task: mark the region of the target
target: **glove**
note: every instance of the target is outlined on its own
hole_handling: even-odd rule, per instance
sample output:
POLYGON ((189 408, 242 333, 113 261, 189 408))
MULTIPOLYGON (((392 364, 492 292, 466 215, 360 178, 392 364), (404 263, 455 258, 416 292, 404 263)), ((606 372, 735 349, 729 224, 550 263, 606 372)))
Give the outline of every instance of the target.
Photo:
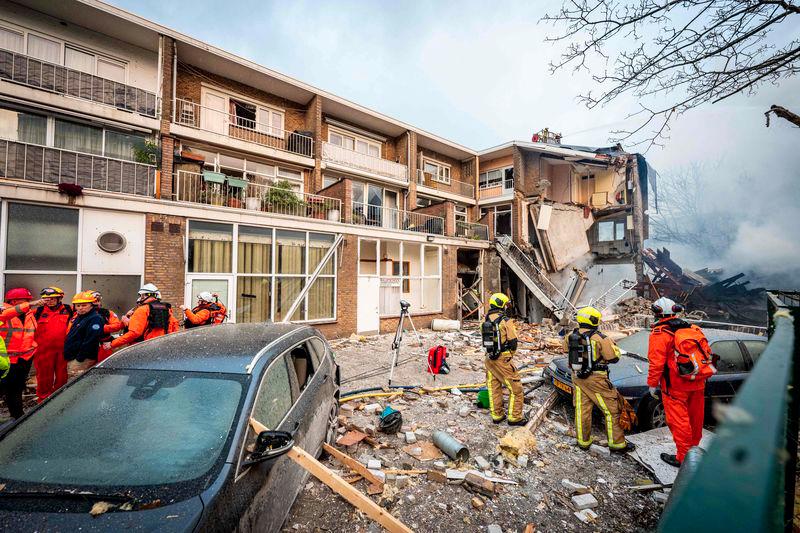
POLYGON ((111 342, 104 342, 106 343, 102 343, 102 345, 103 349, 107 350, 111 350, 112 348, 111 342))
POLYGON ((655 399, 659 399, 658 393, 658 389, 655 387, 649 387, 648 390, 649 394, 655 399))

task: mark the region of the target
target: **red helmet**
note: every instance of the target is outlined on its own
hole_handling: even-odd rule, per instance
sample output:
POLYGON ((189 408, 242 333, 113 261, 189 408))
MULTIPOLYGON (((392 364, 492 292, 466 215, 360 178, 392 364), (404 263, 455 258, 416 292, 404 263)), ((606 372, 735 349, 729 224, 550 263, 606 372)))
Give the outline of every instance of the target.
POLYGON ((9 301, 19 299, 23 299, 32 300, 33 296, 30 291, 26 288, 14 288, 7 291, 5 295, 5 301, 9 301))

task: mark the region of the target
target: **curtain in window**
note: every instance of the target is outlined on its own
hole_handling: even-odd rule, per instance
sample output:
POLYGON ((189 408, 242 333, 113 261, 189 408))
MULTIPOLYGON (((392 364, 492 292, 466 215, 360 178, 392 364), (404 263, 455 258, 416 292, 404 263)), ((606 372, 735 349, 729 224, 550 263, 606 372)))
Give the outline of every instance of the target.
POLYGON ((334 318, 334 297, 335 277, 319 277, 314 283, 309 290, 308 295, 308 309, 307 320, 316 320, 328 318, 334 318))
MULTIPOLYGON (((305 284, 305 278, 276 277, 275 282, 276 301, 275 316, 274 321, 278 322, 284 318, 284 316, 301 291, 305 284)), ((305 313, 305 305, 301 304, 290 319, 299 320, 304 319, 305 313)))
POLYGON ((28 55, 49 62, 59 64, 61 63, 61 44, 57 42, 32 34, 28 34, 28 55))
POLYGON ((136 160, 136 148, 143 149, 146 138, 140 135, 135 135, 112 131, 106 131, 105 144, 105 156, 132 161, 136 160))
POLYGON ((276 252, 276 273, 285 274, 305 274, 305 233, 301 232, 285 231, 280 230, 276 232, 277 247, 276 252))
POLYGON ((64 63, 66 67, 90 74, 95 74, 95 56, 93 55, 67 46, 65 49, 65 59, 64 63))
POLYGON ((270 319, 271 305, 271 277, 249 277, 239 276, 237 279, 237 305, 236 322, 263 322, 270 319))
POLYGON ((121 83, 125 83, 125 65, 99 58, 97 60, 97 75, 101 77, 121 83))
POLYGON ((98 155, 102 154, 102 143, 103 131, 102 129, 56 119, 55 122, 55 146, 59 148, 98 155))
POLYGON ((239 231, 237 272, 242 273, 247 273, 268 274, 272 272, 271 266, 272 244, 272 230, 268 228, 261 228, 240 226, 239 231))
POLYGON ((232 264, 232 227, 228 225, 195 221, 191 221, 189 227, 189 272, 205 272, 209 273, 216 272, 231 272, 232 264))
POLYGON ((23 34, 12 30, 0 27, 0 48, 23 54, 24 48, 24 41, 23 34))

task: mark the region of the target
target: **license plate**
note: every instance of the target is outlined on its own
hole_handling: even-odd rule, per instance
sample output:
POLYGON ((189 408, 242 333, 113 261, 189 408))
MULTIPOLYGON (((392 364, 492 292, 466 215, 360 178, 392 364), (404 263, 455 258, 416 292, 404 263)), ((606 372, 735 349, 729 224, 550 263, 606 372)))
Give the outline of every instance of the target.
POLYGON ((572 387, 569 386, 564 384, 556 379, 554 379, 553 382, 554 386, 570 394, 572 394, 572 387))

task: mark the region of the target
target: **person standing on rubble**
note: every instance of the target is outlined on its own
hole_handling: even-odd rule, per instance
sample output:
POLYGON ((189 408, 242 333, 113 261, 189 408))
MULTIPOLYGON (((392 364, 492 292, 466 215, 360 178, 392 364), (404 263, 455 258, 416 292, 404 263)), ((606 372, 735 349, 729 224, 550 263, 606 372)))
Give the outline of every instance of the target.
MULTIPOLYGON (((128 330, 124 334, 109 342, 104 342, 101 346, 103 350, 110 350, 178 331, 179 325, 172 312, 171 305, 161 301, 161 292, 153 283, 146 283, 138 292, 137 306, 127 321, 127 326, 128 330)), ((127 320, 122 319, 123 324, 127 320)))
POLYGON ((524 395, 519 374, 511 361, 516 353, 518 341, 516 328, 512 320, 506 316, 505 309, 509 302, 509 297, 502 293, 495 293, 489 298, 490 309, 482 326, 482 333, 483 345, 487 352, 485 364, 489 396, 490 412, 493 422, 497 424, 507 419, 509 426, 518 426, 525 425, 529 419, 523 415, 524 395), (503 409, 503 385, 509 389, 509 402, 507 416, 503 409))
POLYGON ((53 286, 42 289, 40 296, 44 304, 33 311, 36 324, 35 340, 37 345, 35 356, 35 362, 37 385, 36 393, 38 403, 42 402, 67 382, 67 363, 63 358, 65 340, 67 335, 68 326, 74 311, 70 306, 63 303, 64 291, 58 287, 53 286))
POLYGON ((635 450, 635 445, 626 441, 623 428, 619 422, 624 406, 624 400, 608 378, 609 365, 619 361, 620 350, 612 340, 598 330, 603 315, 593 307, 585 307, 578 310, 576 317, 578 328, 564 338, 564 347, 569 355, 569 363, 573 371, 572 382, 574 386, 573 395, 577 444, 581 449, 588 450, 592 444, 591 428, 592 424, 592 410, 595 405, 604 416, 609 450, 615 453, 622 453, 635 450))
POLYGON ((11 417, 15 419, 19 418, 24 414, 23 401, 22 397, 36 348, 35 336, 36 324, 35 318, 31 310, 44 304, 43 300, 30 301, 34 298, 28 288, 12 288, 6 293, 0 314, 0 335, 3 339, 9 359, 10 367, 7 374, 0 383, 6 404, 11 417))

